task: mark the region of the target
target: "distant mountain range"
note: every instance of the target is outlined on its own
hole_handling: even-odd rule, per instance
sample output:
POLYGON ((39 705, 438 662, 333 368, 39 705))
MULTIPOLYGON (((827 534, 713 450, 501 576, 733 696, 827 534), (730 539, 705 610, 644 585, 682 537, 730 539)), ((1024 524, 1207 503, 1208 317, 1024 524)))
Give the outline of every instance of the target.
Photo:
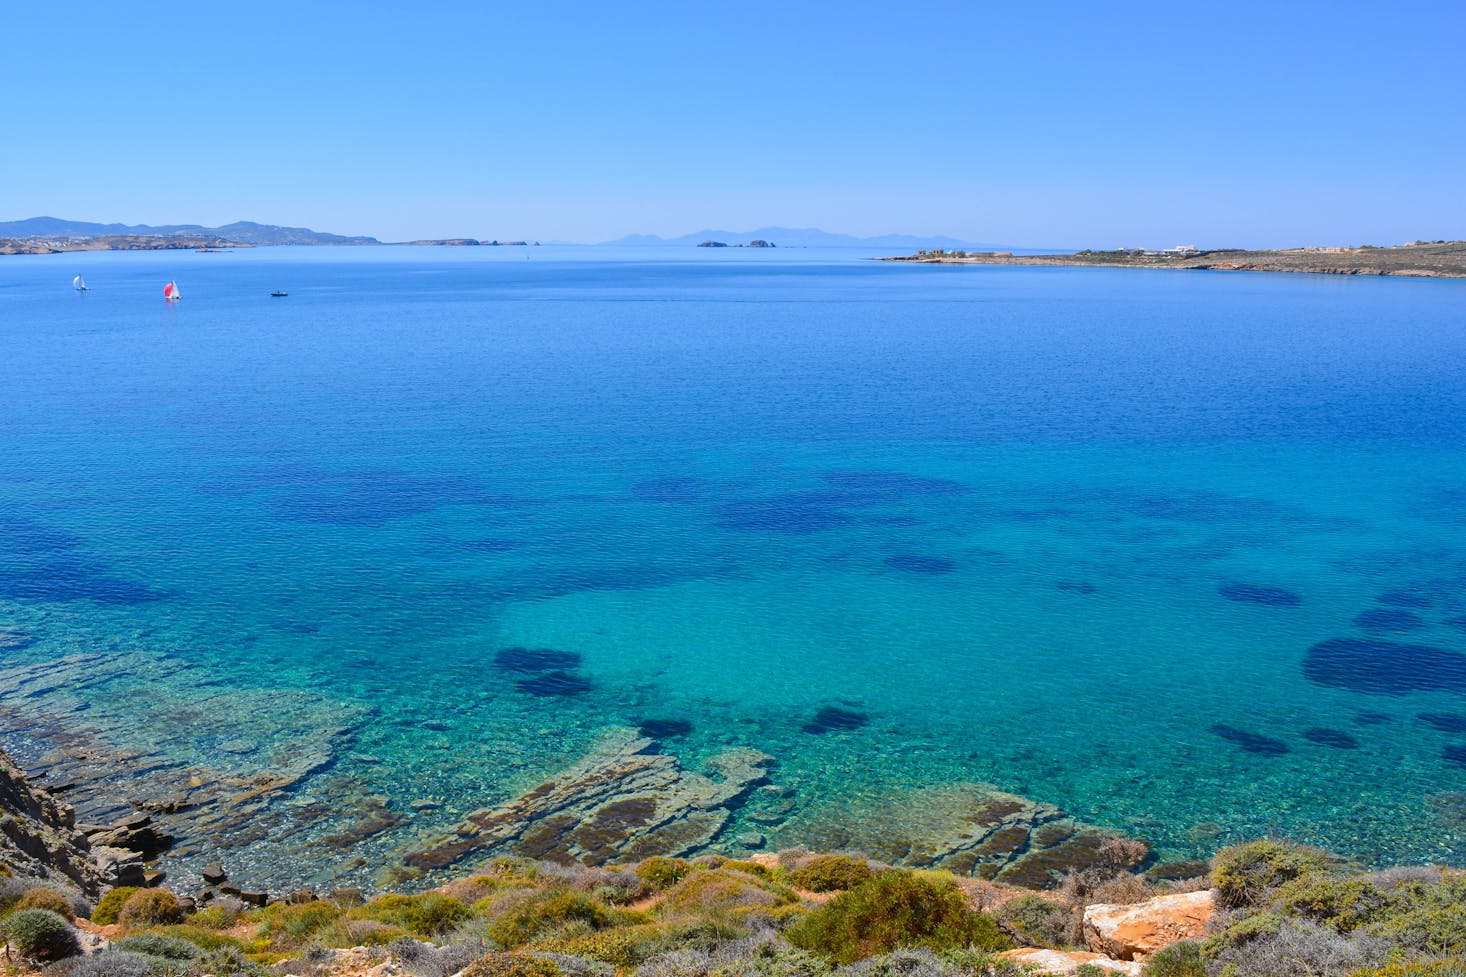
POLYGON ((894 234, 863 238, 808 228, 766 227, 747 231, 707 230, 672 238, 644 234, 630 235, 604 244, 620 246, 693 246, 709 240, 735 244, 759 239, 769 241, 778 247, 855 247, 892 250, 932 248, 983 250, 1004 250, 1005 246, 996 244, 964 241, 941 235, 930 236, 894 234))
MULTIPOLYGON (((126 236, 212 238, 234 243, 260 246, 283 245, 373 245, 383 243, 374 237, 338 235, 301 228, 240 221, 215 228, 195 224, 173 225, 132 225, 65 220, 51 217, 37 217, 24 220, 0 222, 0 239, 76 239, 126 236)), ((641 233, 603 243, 616 246, 693 246, 710 240, 735 245, 762 239, 782 248, 853 248, 897 252, 923 249, 1010 250, 1006 245, 965 241, 942 235, 891 234, 864 238, 809 228, 766 227, 745 231, 708 229, 670 239, 641 233)), ((453 239, 453 243, 467 243, 469 239, 453 239)))
POLYGON ((118 223, 108 224, 43 217, 37 217, 18 221, 0 222, 0 238, 82 238, 126 235, 143 236, 168 236, 215 237, 234 242, 259 246, 280 245, 367 245, 380 243, 376 238, 364 236, 345 236, 315 231, 305 228, 271 225, 240 221, 218 227, 207 227, 199 225, 126 225, 118 223))

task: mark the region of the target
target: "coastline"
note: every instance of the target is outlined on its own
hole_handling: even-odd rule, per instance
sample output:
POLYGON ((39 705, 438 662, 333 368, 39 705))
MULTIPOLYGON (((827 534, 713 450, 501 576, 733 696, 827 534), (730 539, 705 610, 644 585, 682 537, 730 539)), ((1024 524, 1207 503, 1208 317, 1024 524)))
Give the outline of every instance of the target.
POLYGON ((1180 249, 1171 252, 1083 251, 1067 254, 1020 255, 1007 252, 922 251, 914 255, 880 257, 878 261, 925 264, 1140 268, 1170 270, 1242 271, 1299 274, 1466 279, 1466 242, 1439 242, 1392 247, 1328 248, 1306 248, 1258 251, 1235 249, 1202 250, 1180 249))
POLYGON ((175 878, 143 866, 137 840, 158 837, 145 812, 107 829, 77 823, 74 808, 29 780, 0 752, 0 807, 7 813, 0 843, 0 925, 10 977, 67 974, 175 977, 306 975, 313 977, 765 977, 866 977, 871 973, 931 974, 935 977, 1017 977, 1043 974, 1202 977, 1220 973, 1295 973, 1274 967, 1280 953, 1302 965, 1346 961, 1325 972, 1352 977, 1446 977, 1466 955, 1461 900, 1466 873, 1430 866, 1369 873, 1319 849, 1280 839, 1250 841, 1220 849, 1208 859, 1175 866, 1149 865, 1144 844, 1118 836, 1102 839, 1081 862, 1052 865, 1044 875, 1012 880, 906 866, 853 849, 830 853, 791 849, 732 858, 721 855, 619 857, 603 862, 551 852, 494 857, 425 892, 370 894, 357 887, 265 889, 236 867, 228 852, 201 869, 175 878))

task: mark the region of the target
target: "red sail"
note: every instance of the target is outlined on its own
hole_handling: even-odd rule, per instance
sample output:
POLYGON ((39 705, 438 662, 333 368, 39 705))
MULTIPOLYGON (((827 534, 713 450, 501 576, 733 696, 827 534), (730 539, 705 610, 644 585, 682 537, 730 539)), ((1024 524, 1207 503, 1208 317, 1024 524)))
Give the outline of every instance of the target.
POLYGON ((171 298, 175 287, 173 283, 171 282, 164 286, 163 292, 166 298, 171 298))

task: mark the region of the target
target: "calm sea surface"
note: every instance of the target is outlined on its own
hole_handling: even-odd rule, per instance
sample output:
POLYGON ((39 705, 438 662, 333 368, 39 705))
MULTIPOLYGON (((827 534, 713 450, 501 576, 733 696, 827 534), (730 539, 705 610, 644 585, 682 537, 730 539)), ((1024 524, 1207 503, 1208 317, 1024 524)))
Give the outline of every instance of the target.
POLYGON ((0 623, 35 640, 0 653, 0 673, 81 653, 197 666, 135 687, 121 679, 77 691, 69 716, 117 744, 153 737, 161 715, 202 688, 239 690, 245 741, 199 736, 189 761, 228 767, 270 738, 270 703, 300 693, 350 726, 349 744, 299 789, 314 798, 379 793, 417 829, 451 827, 464 812, 508 799, 579 759, 606 729, 652 718, 688 726, 665 742, 689 767, 733 744, 771 753, 798 809, 780 825, 731 825, 726 846, 756 830, 771 848, 836 842, 851 819, 896 818, 924 788, 984 781, 1149 839, 1169 858, 1270 831, 1378 862, 1466 859, 1466 283, 1188 272, 888 265, 846 252, 548 248, 264 249, 226 253, 107 253, 0 258, 0 623), (495 666, 495 653, 514 646, 574 653, 546 684, 495 666), (826 730, 811 720, 829 706, 857 717, 826 730), (185 297, 170 307, 160 291, 173 278, 185 297))

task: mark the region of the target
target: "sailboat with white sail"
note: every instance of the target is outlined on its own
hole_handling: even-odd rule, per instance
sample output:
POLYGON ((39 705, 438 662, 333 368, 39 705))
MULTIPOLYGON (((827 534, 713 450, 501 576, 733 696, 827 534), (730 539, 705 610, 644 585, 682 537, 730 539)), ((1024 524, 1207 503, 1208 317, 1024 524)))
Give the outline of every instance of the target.
POLYGON ((82 276, 79 274, 74 277, 72 284, 75 290, 79 292, 84 292, 87 290, 87 286, 82 276))
POLYGON ((181 293, 175 281, 170 281, 163 289, 165 300, 172 302, 181 299, 181 293))

